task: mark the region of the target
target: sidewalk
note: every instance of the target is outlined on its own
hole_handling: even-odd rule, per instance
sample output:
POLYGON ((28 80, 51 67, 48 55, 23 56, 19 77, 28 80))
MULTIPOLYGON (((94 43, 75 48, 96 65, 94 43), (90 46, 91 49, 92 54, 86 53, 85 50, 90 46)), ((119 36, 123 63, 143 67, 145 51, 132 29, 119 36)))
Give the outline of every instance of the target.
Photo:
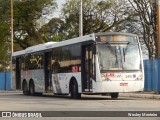
POLYGON ((3 90, 0 90, 0 93, 22 93, 22 91, 18 90, 11 90, 7 91, 3 90))
POLYGON ((156 94, 155 92, 137 92, 135 93, 119 93, 121 94, 118 96, 124 97, 129 97, 140 98, 153 99, 159 99, 160 101, 160 94, 156 94))

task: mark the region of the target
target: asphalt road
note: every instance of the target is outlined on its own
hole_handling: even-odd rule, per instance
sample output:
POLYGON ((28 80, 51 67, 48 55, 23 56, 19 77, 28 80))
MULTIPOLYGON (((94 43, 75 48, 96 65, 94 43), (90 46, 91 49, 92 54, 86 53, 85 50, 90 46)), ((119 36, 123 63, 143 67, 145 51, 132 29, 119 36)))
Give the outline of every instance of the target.
MULTIPOLYGON (((110 96, 105 96, 93 95, 95 96, 83 95, 81 100, 74 100, 72 99, 68 96, 56 96, 48 94, 46 94, 42 96, 26 96, 19 92, 17 93, 11 92, 9 93, 0 93, 0 111, 160 111, 160 100, 153 99, 135 98, 124 97, 120 97, 117 99, 111 99, 110 96)), ((106 117, 108 118, 102 117, 86 117, 88 118, 81 116, 83 117, 57 117, 53 118, 49 117, 41 118, 24 118, 23 119, 30 119, 41 120, 41 119, 46 120, 54 119, 67 120, 77 119, 82 120, 80 119, 91 120, 100 119, 105 120, 109 119, 114 120, 118 118, 118 120, 126 120, 130 119, 137 120, 142 119, 147 120, 145 119, 152 120, 160 120, 160 117, 153 117, 149 118, 143 117, 144 118, 134 117, 129 117, 131 118, 125 117, 121 117, 114 115, 117 117, 106 117)), ((11 118, 17 120, 18 120, 23 118, 21 118, 11 118)), ((8 120, 8 118, 4 118, 2 119, 7 119, 8 120)), ((92 114, 96 114, 95 112, 92 114)))

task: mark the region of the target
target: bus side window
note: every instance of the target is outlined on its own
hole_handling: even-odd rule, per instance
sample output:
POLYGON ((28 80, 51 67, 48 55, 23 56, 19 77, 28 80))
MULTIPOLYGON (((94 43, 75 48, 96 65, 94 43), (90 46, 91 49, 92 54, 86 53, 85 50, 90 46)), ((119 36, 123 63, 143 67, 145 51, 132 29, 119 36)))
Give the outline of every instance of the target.
POLYGON ((52 73, 58 73, 60 69, 60 63, 59 63, 57 58, 55 58, 55 61, 52 65, 52 73))
POLYGON ((52 73, 59 73, 60 72, 60 68, 61 66, 60 65, 62 52, 61 48, 55 48, 54 50, 53 48, 52 59, 52 73))

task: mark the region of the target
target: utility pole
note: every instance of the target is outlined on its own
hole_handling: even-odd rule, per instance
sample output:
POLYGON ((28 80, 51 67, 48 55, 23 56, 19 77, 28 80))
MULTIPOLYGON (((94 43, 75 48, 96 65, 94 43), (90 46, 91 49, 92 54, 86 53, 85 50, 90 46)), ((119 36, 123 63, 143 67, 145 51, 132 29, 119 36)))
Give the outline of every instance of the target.
POLYGON ((157 44, 158 49, 157 47, 158 51, 157 49, 158 53, 158 58, 160 58, 160 0, 157 0, 157 42, 158 46, 157 44))
POLYGON ((14 84, 13 86, 14 81, 13 83, 12 78, 12 61, 13 47, 13 0, 10 0, 11 12, 11 21, 10 19, 11 23, 11 51, 10 49, 11 55, 10 54, 11 60, 10 65, 11 77, 11 88, 13 89, 14 84))
POLYGON ((82 0, 80 0, 80 4, 79 15, 79 36, 83 36, 83 17, 82 4, 82 0))
POLYGON ((13 0, 10 0, 11 8, 11 56, 13 52, 13 0))

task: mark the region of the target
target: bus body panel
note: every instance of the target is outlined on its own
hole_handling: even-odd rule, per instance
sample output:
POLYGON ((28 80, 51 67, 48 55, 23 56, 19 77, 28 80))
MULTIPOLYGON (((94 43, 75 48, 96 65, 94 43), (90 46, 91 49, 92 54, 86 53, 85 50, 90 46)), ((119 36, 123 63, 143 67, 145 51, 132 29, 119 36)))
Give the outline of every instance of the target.
POLYGON ((66 73, 52 74, 52 81, 53 93, 64 94, 69 94, 69 86, 71 78, 72 78, 74 77, 77 82, 78 86, 78 90, 80 94, 82 92, 81 77, 81 72, 77 72, 75 73, 66 73))
MULTIPOLYGON (((100 66, 99 68, 98 56, 96 54, 96 62, 95 60, 96 64, 95 62, 96 66, 96 82, 101 81, 103 81, 101 79, 100 68, 99 70, 100 66)), ((94 86, 93 85, 93 87, 94 87, 94 86)))
POLYGON ((25 77, 24 78, 27 82, 28 88, 29 90, 29 83, 32 79, 33 80, 35 87, 35 92, 43 93, 45 90, 44 75, 44 70, 42 69, 38 69, 36 70, 30 70, 24 71, 24 75, 25 77))
POLYGON ((143 89, 144 85, 142 81, 105 81, 101 82, 96 82, 95 84, 95 88, 94 93, 105 93, 120 92, 130 92, 143 91, 143 89))
MULTIPOLYGON (((96 74, 96 81, 93 80, 92 83, 93 81, 93 93, 105 93, 109 92, 107 93, 114 92, 130 92, 143 91, 144 85, 144 81, 143 72, 133 73, 135 72, 118 73, 117 74, 121 75, 122 78, 117 79, 119 78, 117 76, 115 77, 110 77, 113 79, 109 81, 105 80, 107 81, 102 80, 100 70, 99 72, 99 67, 97 63, 96 74), (127 80, 125 77, 124 79, 123 76, 133 75, 131 74, 135 74, 137 76, 142 74, 142 80, 134 80, 138 78, 137 77, 133 79, 134 78, 127 80), (123 77, 124 80, 122 80, 123 77)), ((106 72, 105 76, 107 74, 106 72)))

